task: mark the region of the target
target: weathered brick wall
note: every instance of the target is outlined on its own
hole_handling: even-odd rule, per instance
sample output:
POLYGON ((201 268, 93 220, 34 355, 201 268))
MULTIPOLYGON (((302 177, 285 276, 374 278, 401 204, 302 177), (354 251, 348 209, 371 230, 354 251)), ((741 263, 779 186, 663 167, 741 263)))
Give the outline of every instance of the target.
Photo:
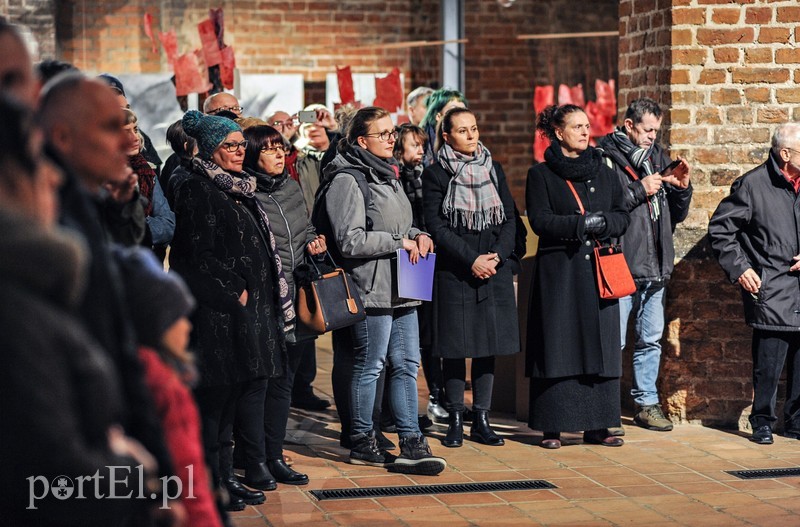
POLYGON ((49 0, 7 0, 0 5, 0 14, 12 21, 24 25, 29 28, 34 38, 39 57, 45 58, 56 56, 56 29, 53 1, 49 0))
POLYGON ((706 234, 709 218, 735 178, 765 160, 772 132, 778 123, 800 118, 800 73, 798 48, 800 5, 794 0, 622 0, 620 4, 622 34, 620 44, 621 104, 642 94, 656 98, 669 109, 663 141, 675 155, 684 155, 691 165, 695 191, 691 216, 677 229, 676 240, 679 259, 668 295, 667 324, 660 391, 673 418, 695 422, 745 425, 752 395, 750 345, 751 330, 744 325, 738 288, 729 284, 709 250, 706 234), (640 65, 655 54, 663 58, 650 68, 640 65))

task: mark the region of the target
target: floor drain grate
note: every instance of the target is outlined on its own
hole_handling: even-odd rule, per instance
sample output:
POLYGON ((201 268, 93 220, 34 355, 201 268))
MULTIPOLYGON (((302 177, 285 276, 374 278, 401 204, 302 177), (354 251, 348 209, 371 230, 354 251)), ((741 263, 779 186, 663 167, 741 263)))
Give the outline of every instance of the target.
POLYGON ((350 499, 401 496, 439 494, 447 494, 477 492, 490 492, 520 490, 540 490, 558 488, 554 485, 544 480, 518 480, 497 482, 423 485, 417 485, 382 487, 350 488, 344 489, 314 490, 309 492, 318 500, 335 499, 350 499))
POLYGON ((774 469, 743 470, 733 471, 725 471, 728 473, 742 479, 764 479, 788 477, 800 477, 800 468, 778 468, 774 469))

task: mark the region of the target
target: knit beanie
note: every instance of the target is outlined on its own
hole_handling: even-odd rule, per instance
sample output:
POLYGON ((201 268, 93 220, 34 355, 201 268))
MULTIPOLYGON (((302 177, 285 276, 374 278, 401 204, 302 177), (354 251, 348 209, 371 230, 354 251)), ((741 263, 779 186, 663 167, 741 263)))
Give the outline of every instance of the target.
POLYGON ((190 314, 195 306, 195 300, 185 283, 176 272, 165 272, 162 265, 150 250, 139 247, 131 247, 127 248, 117 247, 115 251, 116 260, 120 265, 124 281, 127 304, 139 344, 158 349, 165 332, 179 319, 190 314))
POLYGON ((190 136, 196 139, 198 148, 198 156, 205 160, 210 161, 213 153, 231 132, 242 131, 241 127, 235 122, 229 119, 222 117, 207 115, 195 110, 190 110, 183 115, 182 122, 184 131, 190 136))

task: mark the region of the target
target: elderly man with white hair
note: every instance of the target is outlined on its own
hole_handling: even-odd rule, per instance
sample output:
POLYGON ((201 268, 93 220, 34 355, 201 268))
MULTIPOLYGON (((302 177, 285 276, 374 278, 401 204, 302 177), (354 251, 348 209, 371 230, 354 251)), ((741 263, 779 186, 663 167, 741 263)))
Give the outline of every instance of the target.
POLYGON ((751 441, 760 444, 772 444, 778 382, 785 362, 787 366, 787 385, 784 409, 784 436, 800 440, 800 123, 787 123, 779 126, 773 136, 769 159, 733 182, 730 195, 723 199, 710 220, 709 235, 714 253, 731 282, 740 284, 744 306, 746 323, 753 328, 752 346, 754 399, 749 419, 753 429, 751 441))

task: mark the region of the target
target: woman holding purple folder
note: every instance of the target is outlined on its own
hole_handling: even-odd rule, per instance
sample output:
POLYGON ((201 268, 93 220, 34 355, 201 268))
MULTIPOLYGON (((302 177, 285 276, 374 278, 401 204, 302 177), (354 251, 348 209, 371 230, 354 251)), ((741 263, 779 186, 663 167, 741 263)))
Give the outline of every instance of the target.
POLYGON ((433 298, 434 335, 433 352, 443 359, 443 374, 445 386, 445 407, 449 414, 449 427, 442 444, 447 447, 460 447, 463 443, 464 394, 466 377, 466 358, 472 358, 471 375, 474 416, 470 433, 470 440, 493 446, 501 446, 505 441, 491 429, 488 419, 492 396, 495 356, 520 352, 518 320, 511 266, 508 261, 515 246, 515 226, 514 203, 501 165, 493 160, 489 151, 480 141, 475 115, 466 108, 453 108, 445 114, 438 127, 434 163, 426 168, 422 177, 425 224, 438 248, 433 298))

